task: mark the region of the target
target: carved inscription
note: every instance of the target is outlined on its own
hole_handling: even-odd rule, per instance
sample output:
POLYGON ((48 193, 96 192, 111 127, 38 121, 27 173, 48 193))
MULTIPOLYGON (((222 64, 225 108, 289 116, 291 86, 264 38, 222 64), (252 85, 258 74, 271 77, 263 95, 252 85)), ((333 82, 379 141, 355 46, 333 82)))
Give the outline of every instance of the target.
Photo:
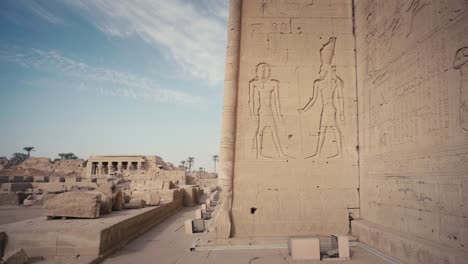
POLYGON ((344 119, 344 108, 343 93, 344 81, 336 74, 336 66, 332 64, 336 42, 336 37, 331 37, 327 43, 320 49, 321 62, 319 78, 314 81, 313 94, 309 99, 306 105, 298 110, 301 115, 315 105, 320 97, 320 110, 318 141, 315 152, 311 155, 305 157, 306 159, 321 155, 326 137, 327 138, 331 137, 334 139, 328 141, 332 142, 336 147, 336 152, 326 157, 327 158, 331 158, 336 157, 342 154, 342 134, 337 122, 337 113, 342 122, 344 119))
POLYGON ((272 156, 268 156, 263 153, 264 134, 268 130, 272 133, 273 141, 279 158, 292 158, 285 154, 282 148, 278 133, 277 124, 282 118, 279 96, 279 81, 271 78, 271 66, 266 63, 261 63, 257 65, 256 73, 256 77, 249 82, 249 105, 251 117, 255 118, 257 122, 257 126, 254 144, 254 148, 256 149, 256 157, 274 158, 272 156))
POLYGON ((461 76, 460 85, 460 114, 459 112, 460 125, 463 130, 468 132, 468 66, 465 65, 468 61, 468 47, 463 47, 456 52, 454 64, 454 69, 459 71, 461 76))

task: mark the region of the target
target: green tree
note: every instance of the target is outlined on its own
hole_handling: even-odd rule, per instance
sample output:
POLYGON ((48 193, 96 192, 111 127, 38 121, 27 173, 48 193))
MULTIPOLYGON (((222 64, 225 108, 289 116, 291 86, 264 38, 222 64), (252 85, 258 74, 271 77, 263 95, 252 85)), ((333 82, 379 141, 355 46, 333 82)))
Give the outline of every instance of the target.
POLYGON ((184 159, 182 162, 181 160, 179 167, 184 168, 184 170, 186 170, 186 166, 185 165, 186 161, 184 159))
POLYGON ((12 158, 10 158, 8 166, 14 166, 18 165, 24 161, 28 159, 28 155, 23 153, 14 153, 12 156, 12 158))
POLYGON ((25 150, 28 154, 27 153, 27 158, 30 158, 30 153, 31 151, 35 151, 34 148, 35 147, 30 146, 32 147, 24 147, 23 150, 25 150))
POLYGON ((219 160, 219 156, 218 155, 214 155, 212 156, 214 163, 214 171, 216 174, 216 167, 217 163, 219 160))
POLYGON ((191 172, 192 165, 194 164, 194 157, 188 157, 187 159, 188 167, 188 171, 191 172))
POLYGON ((59 153, 58 156, 59 156, 61 160, 74 160, 79 158, 73 153, 59 153))

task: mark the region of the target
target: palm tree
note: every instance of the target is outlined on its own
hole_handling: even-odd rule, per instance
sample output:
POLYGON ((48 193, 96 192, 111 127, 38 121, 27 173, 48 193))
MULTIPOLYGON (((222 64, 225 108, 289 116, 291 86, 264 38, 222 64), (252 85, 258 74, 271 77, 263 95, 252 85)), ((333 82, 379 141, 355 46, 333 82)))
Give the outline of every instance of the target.
POLYGON ((185 168, 183 169, 186 170, 185 163, 187 162, 184 160, 183 159, 180 163, 179 167, 185 168))
POLYGON ((30 152, 33 151, 34 151, 34 147, 24 147, 23 150, 26 150, 24 151, 28 152, 27 157, 29 160, 30 156, 30 152))
POLYGON ((214 171, 216 174, 216 167, 217 163, 219 160, 219 156, 218 155, 214 155, 212 156, 214 163, 214 171))
POLYGON ((194 157, 189 157, 187 158, 188 168, 189 172, 191 172, 191 169, 194 162, 194 157))

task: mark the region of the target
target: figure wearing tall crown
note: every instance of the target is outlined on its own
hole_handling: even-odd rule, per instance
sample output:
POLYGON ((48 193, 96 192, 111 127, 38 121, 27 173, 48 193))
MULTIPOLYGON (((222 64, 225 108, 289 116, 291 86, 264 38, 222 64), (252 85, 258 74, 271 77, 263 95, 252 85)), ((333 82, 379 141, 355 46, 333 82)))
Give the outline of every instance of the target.
MULTIPOLYGON (((315 151, 312 155, 306 156, 305 159, 316 157, 322 157, 325 142, 329 142, 333 145, 335 150, 327 151, 326 159, 336 157, 342 154, 342 136, 341 131, 338 125, 338 119, 337 115, 339 115, 339 120, 344 121, 344 105, 343 94, 344 82, 336 73, 336 65, 332 64, 335 52, 336 37, 330 37, 329 41, 320 49, 320 56, 321 64, 319 72, 319 78, 314 81, 312 98, 310 97, 306 105, 298 110, 300 114, 306 112, 317 103, 319 96, 321 100, 319 124, 318 140, 315 151)), ((334 149, 331 145, 329 149, 334 149)))

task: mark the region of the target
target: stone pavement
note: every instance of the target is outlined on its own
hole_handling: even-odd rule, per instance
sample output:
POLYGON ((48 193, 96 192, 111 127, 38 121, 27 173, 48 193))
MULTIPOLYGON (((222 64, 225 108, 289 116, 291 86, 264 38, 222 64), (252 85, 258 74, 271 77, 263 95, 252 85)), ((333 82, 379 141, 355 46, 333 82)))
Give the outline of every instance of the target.
POLYGON ((42 216, 44 210, 42 207, 36 206, 29 207, 19 206, 0 206, 0 225, 17 222, 37 217, 42 216))
MULTIPOLYGON (((195 206, 192 208, 185 208, 132 242, 106 259, 103 263, 108 264, 125 264, 134 263, 143 264, 148 263, 173 264, 237 264, 241 263, 250 264, 268 264, 301 263, 324 263, 319 261, 303 262, 293 262, 285 249, 265 250, 200 251, 190 252, 189 249, 193 241, 198 235, 186 235, 184 229, 184 220, 194 217, 195 206)), ((351 248, 352 261, 333 261, 333 263, 360 264, 384 264, 388 262, 357 247, 351 248)))

